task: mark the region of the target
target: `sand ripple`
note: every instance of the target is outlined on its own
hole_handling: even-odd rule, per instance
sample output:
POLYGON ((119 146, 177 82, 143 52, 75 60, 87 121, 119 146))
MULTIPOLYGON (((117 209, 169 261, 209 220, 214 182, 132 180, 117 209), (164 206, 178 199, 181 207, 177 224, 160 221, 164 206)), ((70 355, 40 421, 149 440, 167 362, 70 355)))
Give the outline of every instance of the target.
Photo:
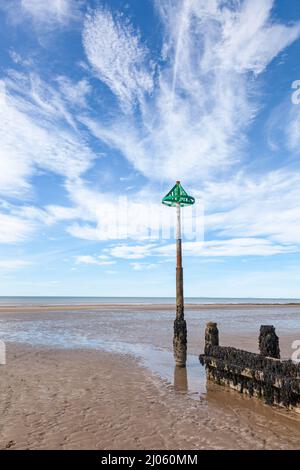
POLYGON ((140 366, 132 357, 89 350, 58 350, 10 344, 8 348, 8 364, 0 367, 0 449, 7 449, 229 449, 278 449, 282 448, 293 449, 300 447, 300 420, 290 418, 285 414, 271 410, 257 401, 227 392, 220 391, 218 387, 211 386, 203 399, 191 400, 187 395, 175 391, 172 385, 162 382, 140 366))

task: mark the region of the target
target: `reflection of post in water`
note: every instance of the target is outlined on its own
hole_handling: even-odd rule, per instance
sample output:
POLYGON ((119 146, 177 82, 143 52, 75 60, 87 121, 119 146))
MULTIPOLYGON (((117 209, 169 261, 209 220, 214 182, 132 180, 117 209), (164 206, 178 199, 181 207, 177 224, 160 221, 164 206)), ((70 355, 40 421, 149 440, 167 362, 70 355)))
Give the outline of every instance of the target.
POLYGON ((174 371, 174 389, 177 391, 183 392, 187 392, 189 390, 188 389, 187 368, 178 366, 175 366, 174 371))

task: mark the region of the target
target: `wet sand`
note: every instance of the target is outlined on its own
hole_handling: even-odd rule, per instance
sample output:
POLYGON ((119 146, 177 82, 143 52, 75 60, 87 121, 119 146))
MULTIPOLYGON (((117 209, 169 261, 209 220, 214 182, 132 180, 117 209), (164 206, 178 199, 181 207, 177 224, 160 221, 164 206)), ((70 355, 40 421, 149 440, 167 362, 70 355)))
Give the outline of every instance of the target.
POLYGON ((8 348, 8 364, 0 367, 0 449, 283 449, 298 449, 300 445, 300 421, 289 413, 270 409, 259 402, 213 386, 208 387, 207 394, 197 400, 192 400, 184 393, 185 385, 184 371, 180 370, 175 387, 150 374, 131 357, 90 350, 64 350, 32 347, 10 344, 8 348))
POLYGON ((239 449, 300 449, 300 416, 277 408, 271 408, 256 400, 211 384, 206 385, 205 373, 198 360, 198 354, 203 351, 204 328, 207 321, 214 320, 219 323, 221 344, 257 351, 258 332, 260 324, 275 324, 283 357, 290 357, 292 341, 300 338, 300 306, 266 306, 262 309, 252 304, 247 307, 228 308, 197 305, 195 310, 185 309, 188 328, 188 369, 174 370, 172 354, 172 335, 174 312, 165 305, 143 306, 124 306, 116 305, 87 306, 71 306, 19 307, 14 310, 4 307, 0 313, 0 338, 7 343, 7 364, 0 367, 0 448, 23 449, 239 449))

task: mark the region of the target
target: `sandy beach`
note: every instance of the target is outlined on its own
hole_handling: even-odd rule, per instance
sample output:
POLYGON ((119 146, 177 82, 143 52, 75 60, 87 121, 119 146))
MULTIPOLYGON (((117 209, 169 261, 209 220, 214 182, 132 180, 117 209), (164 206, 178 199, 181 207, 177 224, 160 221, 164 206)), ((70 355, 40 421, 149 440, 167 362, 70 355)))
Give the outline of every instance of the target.
POLYGON ((217 319, 220 329, 222 343, 257 351, 258 325, 265 322, 276 324, 282 351, 287 355, 297 334, 289 325, 299 325, 298 307, 266 307, 262 310, 251 305, 248 310, 244 308, 229 310, 219 306, 187 311, 189 357, 187 369, 174 369, 172 354, 172 329, 174 313, 161 305, 152 309, 139 306, 129 308, 118 305, 103 306, 99 309, 72 305, 58 308, 47 306, 41 310, 16 307, 12 310, 3 308, 0 317, 1 339, 7 342, 7 364, 0 366, 0 448, 5 449, 300 449, 300 417, 291 412, 266 406, 258 400, 248 398, 206 382, 203 368, 199 364, 198 355, 203 349, 203 337, 205 324, 208 319, 217 319))

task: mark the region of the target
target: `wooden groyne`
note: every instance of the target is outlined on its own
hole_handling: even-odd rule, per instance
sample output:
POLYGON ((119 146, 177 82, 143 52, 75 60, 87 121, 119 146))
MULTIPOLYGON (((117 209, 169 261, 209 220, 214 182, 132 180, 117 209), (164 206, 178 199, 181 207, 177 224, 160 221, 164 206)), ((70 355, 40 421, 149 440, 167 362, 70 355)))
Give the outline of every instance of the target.
POLYGON ((300 364, 293 363, 291 360, 280 360, 279 340, 273 326, 265 325, 261 326, 259 338, 259 354, 257 354, 231 347, 223 347, 219 345, 219 335, 217 324, 211 322, 207 324, 205 334, 205 351, 199 357, 201 363, 206 369, 207 379, 253 397, 259 398, 269 405, 276 405, 290 409, 300 413, 300 364))

